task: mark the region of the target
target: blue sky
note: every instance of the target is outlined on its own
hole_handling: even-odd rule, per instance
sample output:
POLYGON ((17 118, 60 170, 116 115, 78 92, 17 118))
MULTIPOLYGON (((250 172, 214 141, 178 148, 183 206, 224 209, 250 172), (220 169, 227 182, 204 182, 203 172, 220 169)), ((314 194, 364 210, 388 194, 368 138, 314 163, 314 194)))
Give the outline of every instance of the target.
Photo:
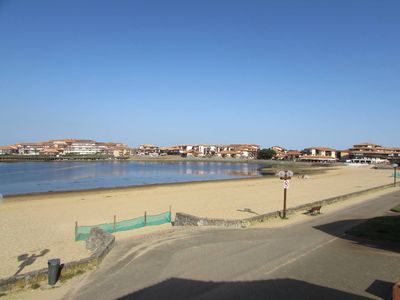
POLYGON ((338 1, 250 1, 222 0, 174 1, 124 0, 46 1, 0 0, 0 144, 61 138, 89 138, 104 141, 121 141, 133 146, 143 143, 166 145, 189 143, 256 143, 264 146, 281 145, 293 149, 316 145, 345 148, 355 143, 368 141, 390 146, 400 146, 400 17, 400 2, 380 0, 338 1))

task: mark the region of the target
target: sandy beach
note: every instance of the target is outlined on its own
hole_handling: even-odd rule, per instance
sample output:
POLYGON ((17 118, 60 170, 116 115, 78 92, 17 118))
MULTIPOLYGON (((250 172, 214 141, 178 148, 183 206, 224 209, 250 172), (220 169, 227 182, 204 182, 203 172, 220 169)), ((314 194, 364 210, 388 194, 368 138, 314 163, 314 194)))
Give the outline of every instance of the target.
MULTIPOLYGON (((89 253, 85 248, 85 242, 74 242, 74 225, 76 220, 81 225, 91 225, 113 221, 113 216, 117 215, 117 221, 142 216, 145 210, 149 214, 157 214, 168 210, 170 204, 173 214, 178 211, 205 217, 224 218, 242 218, 254 216, 252 213, 240 211, 247 208, 259 214, 282 209, 282 182, 277 178, 257 178, 250 179, 215 182, 179 184, 118 189, 23 196, 6 198, 0 206, 0 228, 2 236, 0 258, 0 279, 14 274, 22 262, 17 259, 20 255, 27 254, 32 258, 20 273, 22 273, 46 267, 48 259, 58 257, 64 262, 86 257, 89 253), (50 251, 45 255, 34 258, 46 249, 50 251)), ((310 179, 292 178, 288 193, 288 207, 387 184, 392 182, 392 170, 376 170, 369 167, 339 167, 322 174, 311 175, 310 179)), ((134 231, 117 234, 117 238, 137 235, 149 231, 145 228, 134 231)))

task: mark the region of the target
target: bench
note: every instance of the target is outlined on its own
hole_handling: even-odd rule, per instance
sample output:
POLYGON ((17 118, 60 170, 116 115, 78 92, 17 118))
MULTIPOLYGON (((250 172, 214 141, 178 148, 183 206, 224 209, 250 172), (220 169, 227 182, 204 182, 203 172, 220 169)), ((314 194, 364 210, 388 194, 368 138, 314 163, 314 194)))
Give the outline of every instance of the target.
POLYGON ((306 213, 306 214, 313 215, 319 214, 321 213, 320 211, 322 206, 317 206, 310 208, 306 213))

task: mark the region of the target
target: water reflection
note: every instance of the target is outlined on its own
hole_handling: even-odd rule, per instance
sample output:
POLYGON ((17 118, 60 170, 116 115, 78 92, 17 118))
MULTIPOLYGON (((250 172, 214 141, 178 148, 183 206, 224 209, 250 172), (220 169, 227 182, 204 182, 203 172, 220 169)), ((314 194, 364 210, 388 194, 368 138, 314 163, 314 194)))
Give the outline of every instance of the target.
POLYGON ((253 176, 259 176, 258 164, 210 162, 183 162, 171 163, 149 162, 24 162, 22 163, 6 163, 0 164, 0 193, 6 194, 13 194, 37 192, 114 187, 133 185, 143 185, 147 184, 226 179, 253 176))

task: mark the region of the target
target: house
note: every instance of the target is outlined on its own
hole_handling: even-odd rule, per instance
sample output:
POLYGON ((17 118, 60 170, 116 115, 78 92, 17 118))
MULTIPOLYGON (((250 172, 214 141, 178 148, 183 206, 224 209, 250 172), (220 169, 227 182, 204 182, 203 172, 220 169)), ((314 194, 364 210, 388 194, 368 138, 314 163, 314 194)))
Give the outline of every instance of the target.
POLYGON ((228 145, 229 150, 235 152, 239 152, 239 154, 236 154, 235 157, 242 158, 247 158, 252 159, 257 158, 258 154, 260 150, 260 146, 259 145, 251 144, 230 144, 232 145, 228 145))
POLYGON ((175 146, 170 146, 172 147, 161 147, 159 148, 160 152, 160 155, 181 155, 179 147, 175 146))
POLYGON ((40 155, 41 152, 45 150, 45 148, 51 147, 49 146, 51 145, 47 142, 33 142, 31 143, 20 143, 16 145, 16 146, 18 150, 18 154, 23 155, 40 155))
POLYGON ((299 158, 301 161, 314 162, 335 162, 337 161, 336 154, 336 150, 331 148, 325 147, 312 147, 308 148, 305 148, 302 152, 303 156, 299 158))
POLYGON ((274 146, 270 147, 270 149, 275 151, 276 154, 275 154, 273 158, 278 160, 282 160, 286 158, 286 154, 287 150, 283 147, 279 146, 274 146))
POLYGON ((0 155, 9 155, 14 154, 18 152, 16 147, 12 146, 2 146, 4 147, 0 147, 0 155))
POLYGON ((62 151, 62 149, 58 149, 53 147, 54 148, 45 148, 42 152, 41 150, 40 155, 53 156, 58 156, 62 151))
POLYGON ((138 155, 145 155, 154 156, 158 156, 160 152, 159 147, 151 144, 140 144, 138 150, 138 155))
POLYGON ((113 157, 124 157, 130 155, 130 151, 128 147, 124 145, 118 144, 120 145, 112 146, 111 148, 113 157))
POLYGON ((349 159, 350 152, 347 148, 347 150, 337 150, 336 155, 339 161, 347 161, 345 160, 349 159))
POLYGON ((301 158, 302 156, 302 152, 297 150, 288 150, 285 154, 285 155, 284 159, 286 160, 290 160, 295 161, 301 158))

